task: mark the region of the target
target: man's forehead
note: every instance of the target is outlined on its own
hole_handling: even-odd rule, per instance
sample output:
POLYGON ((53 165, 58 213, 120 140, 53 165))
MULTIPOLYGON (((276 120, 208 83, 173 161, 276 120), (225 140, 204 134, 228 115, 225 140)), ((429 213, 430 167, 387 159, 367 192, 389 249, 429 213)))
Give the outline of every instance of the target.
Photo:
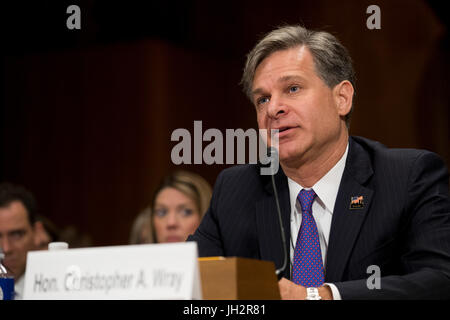
POLYGON ((269 67, 277 67, 284 64, 288 65, 303 62, 303 63, 312 62, 312 55, 309 49, 305 46, 298 46, 290 48, 281 50, 274 51, 270 54, 261 61, 256 68, 255 73, 262 69, 269 67))
POLYGON ((2 230, 4 231, 12 229, 22 228, 30 226, 27 212, 25 206, 19 201, 13 201, 6 206, 0 208, 0 231, 2 230))
POLYGON ((311 54, 305 46, 297 47, 285 50, 277 51, 265 58, 258 66, 255 71, 255 75, 253 81, 253 88, 255 88, 255 83, 262 77, 270 77, 273 81, 277 81, 279 82, 291 78, 291 80, 294 76, 306 78, 305 73, 314 72, 314 62, 311 54))

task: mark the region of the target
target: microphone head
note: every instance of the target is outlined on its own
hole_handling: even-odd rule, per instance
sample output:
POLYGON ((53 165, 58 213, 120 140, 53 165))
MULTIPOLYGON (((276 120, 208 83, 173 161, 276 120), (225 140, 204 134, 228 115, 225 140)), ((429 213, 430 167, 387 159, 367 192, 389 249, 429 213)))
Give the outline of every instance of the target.
POLYGON ((267 148, 267 155, 269 159, 269 162, 267 162, 271 165, 267 168, 267 170, 266 174, 273 175, 274 175, 278 172, 279 166, 279 156, 278 149, 272 146, 267 148))
POLYGON ((272 146, 271 146, 267 148, 267 155, 270 157, 276 156, 278 159, 278 149, 272 146))

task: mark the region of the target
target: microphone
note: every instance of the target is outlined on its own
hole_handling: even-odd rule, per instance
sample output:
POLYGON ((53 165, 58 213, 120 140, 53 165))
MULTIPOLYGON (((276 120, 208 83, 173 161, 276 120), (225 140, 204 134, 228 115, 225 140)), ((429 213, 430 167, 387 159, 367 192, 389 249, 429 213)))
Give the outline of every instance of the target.
MULTIPOLYGON (((285 270, 287 266, 287 248, 285 234, 283 225, 281 212, 278 195, 274 177, 276 173, 276 171, 271 174, 272 187, 274 192, 278 216, 281 235, 281 239, 283 247, 284 256, 283 265, 275 271, 279 281, 283 275, 282 274, 285 270)), ((268 152, 270 155, 271 161, 279 161, 278 151, 273 147, 268 148, 268 152)))

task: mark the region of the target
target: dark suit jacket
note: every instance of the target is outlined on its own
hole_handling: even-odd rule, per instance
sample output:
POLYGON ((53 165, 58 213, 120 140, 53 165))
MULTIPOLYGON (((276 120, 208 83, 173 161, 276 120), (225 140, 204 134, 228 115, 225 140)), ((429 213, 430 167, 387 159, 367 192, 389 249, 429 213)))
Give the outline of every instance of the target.
MULTIPOLYGON (((325 281, 336 285, 343 299, 450 299, 450 201, 448 187, 448 172, 442 160, 436 154, 423 150, 401 149, 389 149, 377 142, 358 137, 350 137, 348 155, 332 218, 325 270, 325 281), (368 289, 367 280, 372 274, 366 271, 369 265, 379 265, 381 273, 381 289, 368 289), (361 209, 350 209, 350 201, 352 196, 363 196, 364 204, 361 209)), ((277 213, 270 176, 261 176, 259 165, 242 165, 223 170, 217 178, 210 207, 195 234, 187 239, 198 243, 200 256, 238 256, 273 261, 277 269, 283 265, 283 250, 277 213)), ((290 238, 290 205, 287 179, 280 167, 275 179, 279 196, 283 223, 287 242, 290 238)), ((289 266, 283 275, 289 279, 289 266)))

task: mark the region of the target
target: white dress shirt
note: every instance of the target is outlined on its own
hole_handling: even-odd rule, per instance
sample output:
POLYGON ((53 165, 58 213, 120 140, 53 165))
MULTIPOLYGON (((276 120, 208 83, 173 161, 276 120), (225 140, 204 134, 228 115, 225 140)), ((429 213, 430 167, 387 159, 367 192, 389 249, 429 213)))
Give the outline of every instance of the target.
MULTIPOLYGON (((348 152, 348 143, 345 152, 341 158, 332 169, 327 172, 312 188, 317 195, 312 206, 312 214, 316 223, 318 231, 322 259, 324 268, 326 265, 326 256, 333 212, 338 191, 344 170, 348 152)), ((291 212, 291 217, 290 224, 291 228, 290 249, 290 255, 291 277, 292 271, 295 246, 302 219, 302 213, 301 206, 297 198, 299 192, 303 189, 309 190, 310 188, 305 188, 288 177, 288 183, 290 196, 291 212)), ((333 299, 338 300, 342 299, 336 286, 332 284, 327 284, 332 290, 333 299)))
POLYGON ((23 300, 24 286, 24 282, 25 274, 16 280, 15 278, 14 291, 15 291, 14 296, 14 300, 23 300))

